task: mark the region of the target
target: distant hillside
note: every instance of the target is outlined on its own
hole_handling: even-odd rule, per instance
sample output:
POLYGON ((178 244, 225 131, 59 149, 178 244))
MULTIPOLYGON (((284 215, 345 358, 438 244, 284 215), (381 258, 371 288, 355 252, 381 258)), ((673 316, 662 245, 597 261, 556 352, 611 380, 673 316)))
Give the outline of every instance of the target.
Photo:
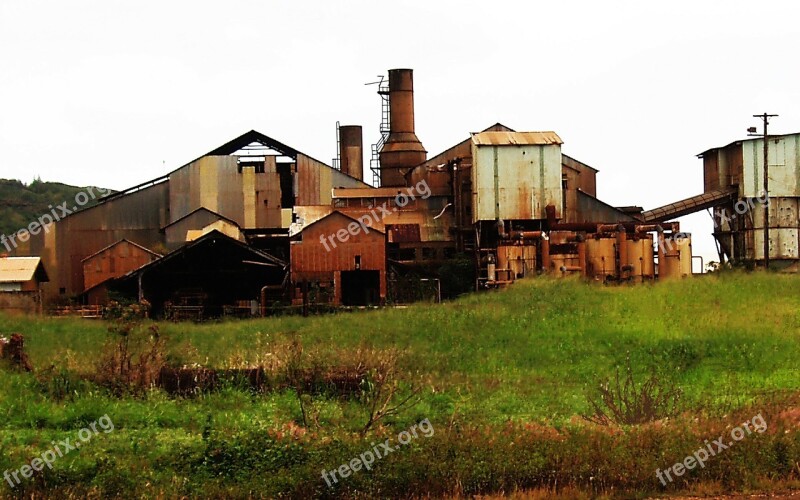
MULTIPOLYGON (((18 180, 0 179, 0 234, 10 234, 28 226, 32 222, 42 215, 50 212, 49 206, 55 207, 65 202, 70 209, 76 205, 75 200, 76 194, 87 189, 54 182, 43 182, 38 179, 27 185, 18 180)), ((90 199, 83 207, 85 208, 96 204, 98 199, 90 199)), ((101 196, 95 187, 96 198, 101 196)))

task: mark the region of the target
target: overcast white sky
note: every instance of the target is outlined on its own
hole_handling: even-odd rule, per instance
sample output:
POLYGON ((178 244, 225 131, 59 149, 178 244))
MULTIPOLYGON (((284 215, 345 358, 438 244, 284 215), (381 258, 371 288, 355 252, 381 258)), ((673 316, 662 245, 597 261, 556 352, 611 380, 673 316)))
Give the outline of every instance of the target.
MULTIPOLYGON (((777 113, 770 130, 776 133, 800 132, 800 22, 800 2, 755 1, 701 2, 584 1, 512 2, 429 1, 421 2, 226 2, 72 1, 0 0, 0 177, 45 180, 122 189, 162 175, 253 128, 328 163, 335 154, 335 122, 364 125, 365 145, 377 141, 381 107, 374 88, 363 85, 392 67, 414 68, 417 135, 433 155, 498 121, 518 130, 555 130, 564 140, 563 152, 599 169, 598 197, 614 205, 638 205, 651 208, 702 192, 702 168, 696 153, 742 138, 757 112, 777 113)), ((715 259, 710 217, 704 212, 682 219, 683 228, 694 233, 695 252, 715 259)))

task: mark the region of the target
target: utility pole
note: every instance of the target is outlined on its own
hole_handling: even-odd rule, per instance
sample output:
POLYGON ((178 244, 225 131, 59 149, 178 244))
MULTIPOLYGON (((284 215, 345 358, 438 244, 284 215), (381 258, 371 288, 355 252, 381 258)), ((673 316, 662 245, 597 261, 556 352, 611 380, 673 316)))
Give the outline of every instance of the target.
MULTIPOLYGON (((763 162, 764 166, 763 179, 763 195, 765 200, 764 205, 764 233, 763 237, 764 257, 764 264, 765 270, 769 270, 769 201, 769 186, 768 163, 768 130, 769 118, 779 116, 776 114, 772 114, 765 113, 752 116, 763 120, 763 162)), ((750 127, 748 130, 750 136, 754 136, 756 131, 755 127, 750 127)))

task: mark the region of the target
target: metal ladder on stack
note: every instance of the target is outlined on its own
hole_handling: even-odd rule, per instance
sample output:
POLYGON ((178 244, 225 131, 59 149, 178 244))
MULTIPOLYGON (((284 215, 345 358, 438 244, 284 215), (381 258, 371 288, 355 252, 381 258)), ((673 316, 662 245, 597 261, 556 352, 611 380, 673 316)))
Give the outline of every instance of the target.
POLYGON ((378 93, 381 98, 381 105, 382 117, 380 127, 381 137, 379 141, 371 146, 371 151, 370 168, 373 174, 373 184, 376 188, 380 186, 380 152, 389 136, 390 130, 390 113, 389 86, 384 76, 381 76, 381 80, 378 82, 379 88, 378 93))

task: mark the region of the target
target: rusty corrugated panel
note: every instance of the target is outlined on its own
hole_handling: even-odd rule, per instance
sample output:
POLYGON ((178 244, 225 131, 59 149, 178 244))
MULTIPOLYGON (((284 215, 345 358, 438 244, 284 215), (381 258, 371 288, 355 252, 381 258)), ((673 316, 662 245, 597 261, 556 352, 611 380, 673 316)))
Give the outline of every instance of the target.
MULTIPOLYGON (((581 191, 576 191, 575 203, 577 208, 575 212, 575 219, 567 222, 585 223, 583 222, 600 223, 605 223, 630 222, 640 220, 627 213, 600 200, 581 191)), ((568 198, 568 203, 572 200, 568 198)))
POLYGON ((484 146, 525 145, 551 145, 555 144, 560 145, 564 143, 561 139, 554 131, 528 132, 502 132, 491 131, 474 134, 472 137, 473 144, 484 146))
POLYGON ((396 243, 417 242, 421 241, 420 228, 418 224, 395 224, 386 226, 389 237, 389 242, 396 243))
POLYGON ((142 246, 124 239, 88 257, 83 260, 84 291, 109 279, 119 277, 160 257, 162 256, 142 246))
POLYGON ((46 248, 57 268, 51 274, 51 281, 45 288, 46 294, 50 296, 57 295, 61 287, 68 294, 77 294, 83 291, 83 272, 82 259, 122 239, 126 239, 149 248, 155 248, 163 244, 160 229, 169 223, 169 182, 163 182, 129 194, 114 198, 63 219, 55 224, 56 237, 44 239, 50 244, 55 245, 54 249, 46 248))
POLYGON ((328 249, 322 244, 321 237, 325 239, 348 227, 354 221, 345 215, 335 212, 305 229, 290 246, 292 275, 294 280, 333 273, 339 271, 356 270, 355 257, 360 256, 360 270, 377 270, 385 274, 385 238, 382 233, 375 231, 359 231, 354 235, 348 235, 347 241, 334 240, 335 246, 328 240, 328 249))
MULTIPOLYGON (((204 178, 201 190, 204 194, 204 198, 214 199, 215 207, 207 204, 204 200, 203 205, 232 220, 241 227, 245 227, 245 199, 243 195, 245 190, 244 177, 238 173, 238 156, 214 156, 203 158, 208 162, 210 171, 208 179, 204 178)), ((255 174, 259 175, 269 175, 267 174, 255 174)))
POLYGON ((712 191, 688 198, 654 209, 643 212, 642 214, 644 222, 661 222, 717 206, 726 203, 735 199, 738 191, 734 188, 712 191))
MULTIPOLYGON (((511 147, 506 143, 499 145, 483 145, 473 137, 472 154, 473 165, 471 170, 472 190, 474 198, 472 223, 481 220, 513 220, 546 219, 545 207, 552 204, 556 209, 556 218, 562 218, 562 170, 560 146, 558 143, 546 144, 521 144, 511 147)), ((484 134, 507 134, 496 132, 488 132, 484 134)))
POLYGON ((320 205, 319 194, 319 187, 318 180, 315 176, 315 167, 312 160, 304 155, 300 154, 297 158, 296 166, 297 172, 298 191, 296 201, 296 205, 320 205))

